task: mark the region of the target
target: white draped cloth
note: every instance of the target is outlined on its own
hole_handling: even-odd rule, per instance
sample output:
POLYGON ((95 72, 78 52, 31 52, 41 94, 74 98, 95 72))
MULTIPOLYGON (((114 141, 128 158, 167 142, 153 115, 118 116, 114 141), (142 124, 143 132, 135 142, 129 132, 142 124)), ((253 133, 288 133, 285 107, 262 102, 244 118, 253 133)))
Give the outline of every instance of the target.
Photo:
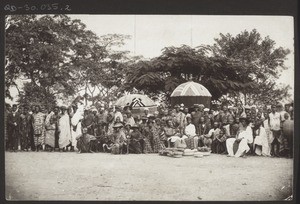
POLYGON ((72 139, 71 132, 70 120, 69 116, 66 111, 66 113, 64 115, 63 114, 59 120, 59 128, 60 132, 59 137, 59 148, 63 148, 69 145, 72 139))
POLYGON ((77 142, 76 137, 82 134, 81 127, 81 122, 79 122, 84 116, 84 105, 78 105, 78 108, 75 113, 71 119, 71 138, 72 146, 73 146, 76 151, 77 149, 77 142), (74 132, 74 128, 76 127, 76 129, 74 132))
POLYGON ((255 148, 255 152, 257 155, 270 156, 270 148, 268 138, 266 131, 264 127, 260 127, 258 131, 259 131, 259 135, 255 137, 254 141, 254 145, 258 145, 255 148))
POLYGON ((236 139, 234 138, 230 138, 226 140, 226 145, 229 157, 230 156, 239 157, 243 155, 243 153, 247 153, 250 149, 250 148, 248 145, 249 142, 251 144, 253 141, 253 137, 252 128, 249 126, 247 126, 246 130, 242 131, 239 133, 237 138, 241 140, 239 144, 237 152, 234 155, 233 150, 233 145, 236 139))

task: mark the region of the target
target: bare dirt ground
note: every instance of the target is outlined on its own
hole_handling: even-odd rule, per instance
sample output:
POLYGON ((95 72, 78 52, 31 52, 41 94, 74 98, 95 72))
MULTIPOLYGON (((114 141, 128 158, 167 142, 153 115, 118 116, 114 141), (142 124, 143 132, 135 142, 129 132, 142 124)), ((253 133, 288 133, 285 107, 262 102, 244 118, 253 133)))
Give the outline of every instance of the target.
POLYGON ((6 196, 7 200, 190 200, 194 201, 205 200, 230 200, 234 201, 241 200, 283 200, 292 194, 293 160, 284 158, 267 158, 255 156, 249 156, 245 158, 233 158, 222 155, 212 155, 201 158, 195 158, 191 156, 186 156, 182 158, 175 158, 160 156, 156 154, 138 155, 113 155, 105 153, 81 154, 69 152, 64 153, 54 152, 21 152, 15 153, 5 152, 5 168, 6 196))

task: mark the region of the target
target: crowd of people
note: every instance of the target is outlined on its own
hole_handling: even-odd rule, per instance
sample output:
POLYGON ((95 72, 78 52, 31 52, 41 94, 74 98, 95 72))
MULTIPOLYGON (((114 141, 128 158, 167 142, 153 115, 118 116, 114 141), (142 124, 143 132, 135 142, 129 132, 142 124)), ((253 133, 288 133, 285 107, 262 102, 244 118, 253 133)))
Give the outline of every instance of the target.
POLYGON ((15 104, 11 107, 7 104, 5 112, 5 120, 6 126, 5 130, 6 150, 14 152, 19 151, 75 151, 79 153, 88 152, 109 152, 114 154, 143 153, 158 153, 168 148, 176 147, 179 141, 184 142, 187 149, 196 149, 207 148, 213 153, 236 157, 242 157, 246 155, 257 155, 278 157, 280 156, 293 157, 293 104, 283 105, 279 103, 258 107, 239 104, 235 106, 227 104, 214 104, 210 109, 201 104, 195 104, 191 107, 186 107, 182 103, 169 108, 159 106, 157 111, 150 114, 148 108, 143 108, 139 114, 133 112, 131 106, 119 107, 107 107, 103 105, 97 108, 93 106, 86 108, 82 100, 76 100, 69 107, 63 106, 50 108, 43 105, 19 106, 15 104))

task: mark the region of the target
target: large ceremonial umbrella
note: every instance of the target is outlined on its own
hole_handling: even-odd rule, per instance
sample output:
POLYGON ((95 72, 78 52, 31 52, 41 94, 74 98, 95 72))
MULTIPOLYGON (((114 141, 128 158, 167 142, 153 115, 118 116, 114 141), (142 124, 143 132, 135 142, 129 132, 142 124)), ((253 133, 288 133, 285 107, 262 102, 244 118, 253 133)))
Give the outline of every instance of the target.
POLYGON ((208 90, 202 85, 198 83, 192 82, 194 81, 191 81, 184 83, 175 88, 171 95, 171 102, 172 106, 183 103, 185 106, 190 107, 195 104, 203 104, 205 107, 210 108, 211 96, 212 96, 208 90))
POLYGON ((149 113, 153 114, 157 109, 157 106, 154 101, 149 98, 148 96, 140 94, 130 94, 122 97, 117 100, 114 105, 122 107, 129 106, 132 108, 132 113, 134 114, 138 114, 142 112, 143 112, 144 109, 147 108, 149 109, 149 113))

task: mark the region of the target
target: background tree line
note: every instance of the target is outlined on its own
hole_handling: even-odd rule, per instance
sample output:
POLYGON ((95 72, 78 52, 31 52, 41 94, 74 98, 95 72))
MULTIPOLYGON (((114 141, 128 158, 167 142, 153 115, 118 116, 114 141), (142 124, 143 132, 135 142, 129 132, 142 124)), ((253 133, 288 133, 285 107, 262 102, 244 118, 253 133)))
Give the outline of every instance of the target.
POLYGON ((220 34, 213 45, 204 45, 193 48, 186 45, 179 47, 167 47, 163 49, 161 55, 148 60, 136 56, 131 58, 128 51, 117 51, 116 47, 121 47, 130 36, 115 34, 110 34, 103 36, 98 36, 91 31, 87 30, 85 25, 79 20, 73 20, 66 15, 14 15, 6 17, 6 47, 5 83, 6 97, 10 98, 10 87, 15 86, 19 91, 19 103, 24 104, 40 103, 47 104, 55 104, 57 99, 69 96, 76 97, 79 91, 84 90, 84 98, 93 102, 114 100, 126 91, 132 92, 134 90, 143 91, 151 96, 158 94, 163 94, 168 102, 171 93, 178 85, 191 79, 204 85, 211 93, 214 101, 225 97, 233 99, 243 95, 244 103, 261 103, 270 104, 272 101, 290 97, 288 93, 290 86, 279 86, 275 84, 281 72, 288 68, 283 64, 290 50, 275 46, 276 42, 268 37, 263 38, 255 29, 250 32, 246 30, 235 36, 228 34, 220 34), (20 79, 28 80, 21 91, 16 83, 20 79))

